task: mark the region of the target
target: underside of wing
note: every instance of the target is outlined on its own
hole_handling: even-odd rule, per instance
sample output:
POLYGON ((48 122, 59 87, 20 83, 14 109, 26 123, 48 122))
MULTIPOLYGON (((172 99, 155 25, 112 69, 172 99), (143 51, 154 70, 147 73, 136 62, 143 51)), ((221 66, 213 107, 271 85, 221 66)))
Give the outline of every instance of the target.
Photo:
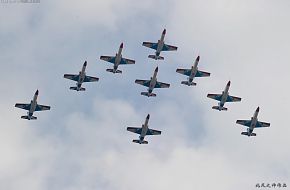
POLYGON ((129 64, 135 64, 135 60, 128 59, 124 58, 122 58, 120 64, 124 64, 122 65, 129 64))
POLYGON ((190 76, 191 72, 191 69, 177 69, 176 72, 187 76, 190 76))
POLYGON ((149 48, 157 50, 158 43, 157 45, 157 43, 147 42, 143 42, 143 44, 142 45, 149 48))
POLYGON ((208 94, 207 97, 218 101, 221 101, 222 95, 220 94, 208 94))
POLYGON ((115 58, 117 57, 113 56, 101 56, 100 59, 111 63, 115 63, 115 58))
POLYGON ((15 107, 27 110, 30 110, 31 104, 25 104, 17 103, 16 102, 15 107))
POLYGON ((266 127, 270 127, 270 123, 262 122, 259 121, 257 122, 255 127, 258 128, 266 127))
POLYGON ((148 129, 146 135, 160 135, 161 133, 161 131, 156 130, 152 129, 148 129))
POLYGON ((99 80, 99 78, 90 76, 85 76, 85 78, 83 82, 94 82, 99 80))
POLYGON ((141 134, 142 128, 132 127, 127 127, 127 131, 133 132, 134 133, 141 134))
POLYGON ((40 105, 38 103, 35 109, 35 111, 41 111, 50 110, 50 106, 40 105))
POLYGON ((232 96, 228 96, 226 102, 240 102, 241 100, 241 98, 239 97, 232 96))
POLYGON ((251 124, 251 120, 237 120, 236 123, 242 125, 249 127, 250 127, 251 124))
POLYGON ((164 44, 162 50, 163 51, 176 51, 177 49, 177 47, 175 46, 164 44))
POLYGON ((169 88, 170 86, 170 84, 160 82, 156 82, 154 89, 155 88, 169 88))
POLYGON ((135 79, 135 83, 148 87, 149 87, 150 83, 150 80, 141 80, 137 79, 136 81, 135 79))
POLYGON ((78 81, 79 79, 79 75, 68 74, 64 74, 64 78, 69 79, 74 81, 78 81))
POLYGON ((196 77, 209 77, 210 75, 210 73, 202 71, 200 71, 198 70, 195 76, 196 77))

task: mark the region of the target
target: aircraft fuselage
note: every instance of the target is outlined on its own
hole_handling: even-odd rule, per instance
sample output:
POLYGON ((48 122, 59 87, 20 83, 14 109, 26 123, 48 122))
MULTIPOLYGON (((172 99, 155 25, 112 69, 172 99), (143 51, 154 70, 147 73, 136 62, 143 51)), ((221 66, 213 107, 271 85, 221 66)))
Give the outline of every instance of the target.
POLYGON ((148 124, 150 116, 149 114, 148 114, 145 120, 145 122, 142 126, 142 130, 140 136, 139 137, 141 143, 144 139, 147 133, 148 129, 148 124))

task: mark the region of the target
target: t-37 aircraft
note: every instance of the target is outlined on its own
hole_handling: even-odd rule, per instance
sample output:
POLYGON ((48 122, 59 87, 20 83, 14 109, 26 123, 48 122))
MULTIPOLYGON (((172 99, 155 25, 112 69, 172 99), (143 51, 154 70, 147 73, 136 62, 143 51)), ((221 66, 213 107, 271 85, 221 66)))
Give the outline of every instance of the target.
POLYGON ((70 87, 71 90, 81 91, 85 91, 85 88, 82 87, 82 83, 85 82, 94 82, 99 80, 99 78, 95 77, 87 76, 85 70, 86 70, 87 62, 86 60, 83 65, 82 69, 79 73, 78 75, 70 74, 64 74, 64 78, 69 79, 75 81, 77 81, 76 86, 77 87, 70 87))
POLYGON ((37 104, 37 99, 39 92, 38 90, 37 90, 34 95, 33 100, 32 99, 30 104, 28 104, 16 103, 15 106, 16 107, 23 109, 28 110, 28 112, 26 116, 21 116, 22 119, 32 120, 36 120, 38 118, 32 115, 35 111, 39 111, 50 110, 50 106, 41 105, 37 104))
POLYGON ((164 57, 160 56, 161 51, 176 51, 177 49, 177 47, 165 44, 164 41, 165 36, 166 32, 166 29, 164 29, 162 33, 161 38, 157 43, 147 42, 143 42, 143 44, 142 45, 152 49, 156 50, 155 55, 150 55, 147 57, 157 60, 164 60, 164 57))
POLYGON ((153 89, 156 88, 169 88, 170 86, 170 84, 159 82, 157 80, 158 67, 156 67, 156 68, 153 75, 150 80, 138 80, 140 79, 135 80, 135 83, 148 87, 148 91, 146 92, 141 92, 141 95, 148 96, 148 97, 153 96, 154 96, 155 98, 156 94, 152 93, 153 89))
POLYGON ((145 122, 142 126, 141 128, 131 127, 127 127, 127 130, 131 132, 136 133, 140 135, 138 140, 134 140, 131 142, 142 144, 148 144, 148 141, 145 141, 144 139, 146 135, 160 135, 161 133, 162 132, 157 130, 151 129, 148 128, 148 122, 150 117, 149 113, 146 118, 145 122))
POLYGON ((247 130, 247 132, 243 132, 240 134, 245 135, 249 136, 248 137, 252 136, 256 136, 255 132, 254 134, 253 132, 254 128, 270 127, 270 123, 262 122, 258 121, 258 119, 259 107, 258 107, 255 112, 252 118, 250 119, 252 120, 237 120, 236 123, 248 127, 247 130))
POLYGON ((131 64, 135 64, 135 60, 128 59, 124 58, 122 58, 122 54, 123 44, 122 42, 121 45, 120 45, 118 53, 117 52, 115 56, 100 56, 100 59, 114 64, 114 65, 113 69, 106 69, 107 72, 118 73, 122 73, 122 71, 120 70, 118 70, 118 66, 121 65, 131 64))
POLYGON ((188 80, 187 81, 183 81, 180 83, 186 85, 190 86, 194 85, 195 87, 196 83, 193 82, 193 79, 196 77, 206 77, 210 76, 210 73, 206 72, 205 72, 198 70, 198 65, 200 58, 200 56, 198 56, 195 61, 193 67, 192 65, 191 69, 177 69, 176 72, 177 72, 184 75, 188 76, 188 80))
POLYGON ((230 96, 228 92, 229 90, 230 84, 231 82, 229 81, 226 86, 224 92, 223 90, 222 94, 208 94, 207 97, 210 98, 214 99, 218 101, 219 101, 219 102, 218 106, 213 106, 212 109, 213 109, 220 110, 218 111, 225 110, 226 112, 227 108, 223 107, 226 101, 227 102, 237 102, 241 101, 241 98, 240 97, 230 96))

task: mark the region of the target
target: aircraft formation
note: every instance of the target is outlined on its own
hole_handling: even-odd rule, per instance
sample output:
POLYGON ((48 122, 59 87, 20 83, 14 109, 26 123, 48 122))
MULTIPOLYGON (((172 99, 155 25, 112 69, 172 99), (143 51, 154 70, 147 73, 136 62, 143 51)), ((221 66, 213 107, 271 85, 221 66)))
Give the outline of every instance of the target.
MULTIPOLYGON (((162 51, 177 51, 178 47, 166 44, 165 43, 166 28, 164 29, 159 40, 155 43, 151 42, 143 42, 142 45, 155 50, 154 54, 147 57, 157 61, 165 59, 160 55, 162 51)), ((76 81, 76 86, 70 87, 69 90, 81 91, 87 90, 82 85, 87 82, 98 82, 100 78, 86 75, 87 60, 85 61, 79 74, 64 74, 64 78, 71 80, 76 81)), ((198 64, 200 60, 200 56, 198 56, 191 68, 187 69, 179 68, 175 69, 177 73, 187 76, 187 80, 181 82, 181 84, 189 86, 195 86, 196 84, 193 80, 197 77, 209 77, 210 73, 202 71, 198 69, 198 64)), ((146 80, 136 79, 135 83, 147 87, 147 92, 141 92, 141 95, 149 97, 156 97, 156 94, 152 92, 156 88, 169 88, 170 84, 158 81, 157 79, 158 67, 156 67, 151 78, 146 80)), ((107 72, 122 74, 122 71, 118 69, 120 65, 126 65, 135 64, 135 60, 124 58, 122 57, 123 43, 121 43, 118 52, 113 56, 100 56, 100 59, 113 64, 113 69, 106 69, 107 72)), ((229 80, 221 94, 208 94, 207 97, 218 101, 219 102, 217 106, 213 106, 212 109, 220 111, 228 111, 224 106, 226 102, 240 102, 242 98, 229 95, 229 90, 231 83, 229 80)), ((27 115, 21 117, 22 119, 35 120, 38 118, 33 115, 35 111, 39 111, 50 110, 50 106, 37 104, 37 100, 39 92, 37 89, 30 103, 25 104, 16 102, 15 107, 27 110, 27 115)), ((258 107, 255 111, 253 117, 249 120, 237 120, 236 123, 247 127, 247 131, 241 133, 241 135, 252 136, 257 136, 253 131, 256 128, 269 127, 270 123, 258 121, 258 115, 260 108, 258 107)), ((150 114, 148 114, 142 127, 127 127, 127 131, 139 134, 139 139, 133 141, 134 143, 143 144, 148 144, 148 141, 144 140, 146 135, 161 135, 161 131, 150 129, 148 124, 149 122, 150 114)))

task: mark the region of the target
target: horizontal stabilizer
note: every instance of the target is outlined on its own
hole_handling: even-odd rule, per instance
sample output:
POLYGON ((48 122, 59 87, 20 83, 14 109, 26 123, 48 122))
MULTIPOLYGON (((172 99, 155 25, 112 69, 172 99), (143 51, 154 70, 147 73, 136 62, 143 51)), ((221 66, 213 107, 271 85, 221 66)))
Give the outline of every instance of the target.
POLYGON ((22 119, 32 120, 36 120, 38 118, 34 116, 28 117, 30 116, 21 116, 22 119))
POLYGON ((157 60, 164 60, 164 57, 155 55, 150 55, 147 57, 157 60))
POLYGON ((187 81, 183 81, 180 83, 186 85, 191 86, 196 86, 196 83, 187 81))
POLYGON ((122 73, 122 71, 121 70, 107 69, 106 70, 107 72, 118 73, 122 73))
POLYGON ((245 135, 250 137, 251 136, 256 136, 256 133, 251 133, 251 134, 247 132, 242 132, 241 135, 245 135))
POLYGON ((81 88, 75 87, 70 87, 70 90, 83 91, 87 90, 86 89, 82 87, 81 88))
POLYGON ((147 96, 148 97, 152 97, 150 96, 155 97, 156 97, 156 94, 147 92, 141 92, 141 95, 147 96))
POLYGON ((223 111, 227 111, 227 108, 226 107, 214 106, 211 108, 216 110, 223 111))
POLYGON ((148 144, 148 141, 144 141, 143 139, 143 141, 137 140, 133 140, 132 142, 140 144, 148 144))

